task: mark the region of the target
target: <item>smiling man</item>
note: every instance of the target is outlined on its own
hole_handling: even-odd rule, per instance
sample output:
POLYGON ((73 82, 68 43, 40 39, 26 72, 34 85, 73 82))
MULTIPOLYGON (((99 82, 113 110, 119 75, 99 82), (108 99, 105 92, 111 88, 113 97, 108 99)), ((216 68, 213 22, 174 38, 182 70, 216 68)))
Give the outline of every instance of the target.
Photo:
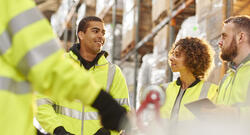
MULTIPOLYGON (((104 24, 103 20, 97 17, 93 16, 89 16, 82 19, 79 24, 77 33, 80 43, 74 44, 70 49, 70 51, 67 55, 70 59, 77 63, 85 69, 91 72, 96 82, 115 98, 117 102, 128 110, 129 110, 129 101, 128 90, 125 79, 119 67, 107 61, 106 56, 107 58, 108 53, 101 50, 105 42, 105 31, 104 24)), ((104 119, 100 120, 97 111, 93 107, 89 106, 83 106, 80 102, 76 101, 71 102, 54 100, 51 96, 51 98, 41 96, 38 100, 38 112, 37 119, 43 128, 49 132, 58 135, 63 135, 67 133, 70 133, 78 135, 82 134, 85 135, 111 135, 118 134, 120 133, 107 130, 102 127, 101 124, 106 125, 109 123, 103 123, 104 119), (48 104, 42 104, 44 103, 50 103, 48 104)), ((116 118, 118 124, 121 120, 116 115, 107 117, 108 120, 111 117, 116 118)), ((111 105, 107 110, 106 113, 111 112, 115 110, 111 105)), ((103 104, 107 104, 105 100, 102 100, 103 104)))

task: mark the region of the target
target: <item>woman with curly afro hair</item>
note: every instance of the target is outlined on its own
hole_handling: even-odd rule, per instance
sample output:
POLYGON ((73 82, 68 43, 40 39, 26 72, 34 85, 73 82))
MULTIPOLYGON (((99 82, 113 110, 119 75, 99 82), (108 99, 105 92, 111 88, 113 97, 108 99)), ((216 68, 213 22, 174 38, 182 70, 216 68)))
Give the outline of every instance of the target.
POLYGON ((173 46, 169 53, 169 60, 170 66, 173 72, 180 72, 180 77, 175 81, 171 82, 164 86, 166 87, 166 99, 165 103, 161 109, 161 115, 163 118, 167 118, 174 121, 193 120, 195 117, 184 105, 193 101, 204 98, 208 98, 213 101, 215 101, 217 94, 217 85, 204 81, 204 79, 208 73, 213 64, 213 51, 210 45, 203 40, 196 38, 192 37, 189 37, 178 40, 173 46))

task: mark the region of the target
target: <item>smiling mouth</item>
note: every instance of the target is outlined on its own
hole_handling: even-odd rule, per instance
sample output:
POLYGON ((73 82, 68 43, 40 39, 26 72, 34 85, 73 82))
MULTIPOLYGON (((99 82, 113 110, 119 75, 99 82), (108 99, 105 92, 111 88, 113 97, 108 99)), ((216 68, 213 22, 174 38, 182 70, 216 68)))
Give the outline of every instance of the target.
POLYGON ((104 43, 103 41, 97 41, 94 43, 96 43, 102 46, 104 43))

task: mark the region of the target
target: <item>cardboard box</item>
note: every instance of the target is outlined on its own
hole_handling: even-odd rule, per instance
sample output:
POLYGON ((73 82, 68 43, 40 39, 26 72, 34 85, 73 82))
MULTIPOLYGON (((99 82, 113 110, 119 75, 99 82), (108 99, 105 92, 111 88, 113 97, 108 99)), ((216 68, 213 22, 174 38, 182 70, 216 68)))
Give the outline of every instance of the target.
POLYGON ((168 13, 170 6, 170 0, 152 0, 152 19, 153 23, 155 21, 162 16, 162 17, 166 17, 168 13))
POLYGON ((199 22, 206 18, 211 11, 212 0, 195 0, 196 2, 196 11, 197 21, 199 22))
POLYGON ((168 25, 164 26, 157 34, 154 38, 153 41, 154 46, 153 53, 155 54, 159 54, 164 52, 165 50, 166 52, 166 48, 168 43, 168 33, 169 29, 168 25))

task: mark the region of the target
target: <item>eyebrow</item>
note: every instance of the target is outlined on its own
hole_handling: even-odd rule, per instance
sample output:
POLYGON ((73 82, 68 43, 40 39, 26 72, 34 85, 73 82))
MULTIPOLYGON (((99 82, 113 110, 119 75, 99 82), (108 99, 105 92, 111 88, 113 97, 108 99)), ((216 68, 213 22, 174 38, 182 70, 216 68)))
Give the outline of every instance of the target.
MULTIPOLYGON (((93 27, 93 28, 90 29, 92 30, 96 30, 100 31, 101 29, 97 27, 93 27)), ((104 28, 103 30, 101 31, 105 33, 106 32, 104 28)))
POLYGON ((99 30, 101 29, 97 27, 93 27, 93 28, 90 29, 92 30, 99 30))
POLYGON ((223 33, 220 34, 223 36, 225 36, 227 34, 223 32, 223 33))

